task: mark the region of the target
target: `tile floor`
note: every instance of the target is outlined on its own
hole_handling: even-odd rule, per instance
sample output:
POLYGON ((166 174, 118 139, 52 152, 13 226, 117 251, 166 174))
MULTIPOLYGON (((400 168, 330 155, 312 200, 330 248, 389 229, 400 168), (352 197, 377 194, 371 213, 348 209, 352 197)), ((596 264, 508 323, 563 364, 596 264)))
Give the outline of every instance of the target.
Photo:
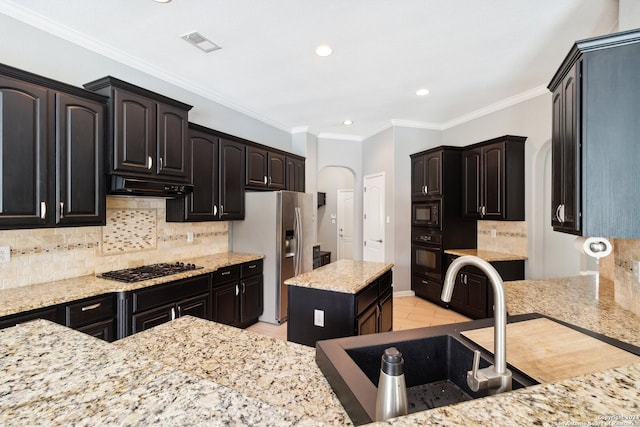
MULTIPOLYGON (((468 321, 470 319, 451 310, 443 308, 420 298, 413 296, 407 296, 405 297, 394 297, 393 320, 394 330, 402 330, 468 321)), ((286 323, 279 325, 275 325, 263 322, 259 322, 246 329, 264 335, 286 340, 286 323)))

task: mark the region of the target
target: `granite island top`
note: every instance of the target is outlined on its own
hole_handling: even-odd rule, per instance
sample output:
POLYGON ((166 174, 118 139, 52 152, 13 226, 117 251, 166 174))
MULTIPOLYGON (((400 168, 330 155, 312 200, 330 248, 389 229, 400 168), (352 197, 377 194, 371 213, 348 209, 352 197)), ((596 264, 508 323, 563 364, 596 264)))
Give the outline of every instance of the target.
POLYGON ((115 292, 130 291, 212 272, 220 268, 231 265, 240 264, 264 258, 264 255, 237 253, 230 252, 183 260, 186 263, 191 263, 204 268, 132 283, 121 282, 102 278, 95 275, 91 275, 22 287, 0 290, 0 316, 4 316, 90 297, 115 292))
POLYGON ((458 256, 462 256, 469 255, 478 257, 488 262, 507 261, 516 261, 527 260, 528 257, 515 254, 498 252, 486 250, 478 249, 446 249, 444 253, 458 256))
MULTIPOLYGON (((55 424, 102 425, 340 425, 351 423, 313 360, 314 349, 193 318, 185 317, 111 344, 45 321, 37 321, 0 331, 0 367, 4 374, 0 380, 0 424, 13 425, 55 424)), ((608 421, 626 422, 630 425, 640 425, 640 363, 400 417, 375 424, 404 426, 425 425, 463 426, 476 425, 516 426, 529 425, 555 426, 559 423, 590 423, 603 426, 608 421)), ((612 282, 596 282, 591 276, 563 279, 505 282, 509 314, 537 312, 635 344, 640 341, 640 318, 616 305, 612 298, 612 282)))
POLYGON ((393 264, 376 262, 358 261, 342 259, 337 261, 307 272, 286 280, 284 283, 288 285, 318 289, 344 293, 348 293, 355 294, 384 273, 392 268, 393 264))

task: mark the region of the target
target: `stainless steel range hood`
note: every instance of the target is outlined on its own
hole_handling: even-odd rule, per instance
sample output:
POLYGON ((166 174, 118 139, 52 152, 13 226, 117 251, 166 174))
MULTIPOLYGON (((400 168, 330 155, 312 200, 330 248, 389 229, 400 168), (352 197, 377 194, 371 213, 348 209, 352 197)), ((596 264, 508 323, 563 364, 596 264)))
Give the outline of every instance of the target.
POLYGON ((151 197, 174 198, 182 197, 187 194, 193 192, 193 185, 181 183, 174 183, 158 181, 146 180, 142 178, 134 178, 116 175, 108 175, 108 194, 113 195, 144 196, 151 197))

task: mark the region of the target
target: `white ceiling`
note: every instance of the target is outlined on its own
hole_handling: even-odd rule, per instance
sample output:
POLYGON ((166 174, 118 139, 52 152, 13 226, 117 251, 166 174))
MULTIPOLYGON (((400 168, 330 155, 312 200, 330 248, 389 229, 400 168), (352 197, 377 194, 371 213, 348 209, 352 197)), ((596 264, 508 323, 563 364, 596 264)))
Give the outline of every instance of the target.
POLYGON ((339 135, 358 139, 365 138, 395 123, 443 129, 509 102, 541 94, 574 41, 615 30, 618 17, 618 0, 199 0, 174 0, 166 5, 149 0, 0 0, 1 12, 192 91, 288 131, 304 129, 321 136, 339 135), (224 49, 206 54, 180 39, 181 35, 196 30, 224 49), (321 44, 329 44, 335 52, 325 59, 314 55, 314 48, 321 44), (424 87, 432 92, 426 97, 416 97, 415 90, 424 87), (346 118, 355 121, 351 127, 341 124, 346 118))

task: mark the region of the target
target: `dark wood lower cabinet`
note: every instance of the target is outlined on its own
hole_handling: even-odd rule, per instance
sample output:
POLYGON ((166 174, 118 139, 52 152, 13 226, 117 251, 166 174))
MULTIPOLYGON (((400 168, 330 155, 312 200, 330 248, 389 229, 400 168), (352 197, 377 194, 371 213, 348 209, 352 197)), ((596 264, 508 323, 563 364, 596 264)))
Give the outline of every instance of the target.
POLYGON ((238 297, 239 291, 238 285, 236 282, 232 282, 220 285, 215 284, 212 292, 213 298, 213 321, 229 325, 235 325, 238 323, 239 301, 238 297))
POLYGON ((175 304, 169 304, 164 306, 163 306, 139 313, 133 315, 132 328, 132 334, 140 332, 170 321, 176 318, 175 311, 175 304))
POLYGON ((259 260, 236 266, 228 267, 215 272, 212 291, 213 307, 213 315, 212 320, 235 327, 245 328, 257 322, 263 311, 263 260, 259 260))
POLYGON ((97 338, 110 342, 114 341, 115 337, 114 330, 114 319, 99 322, 82 327, 76 329, 79 331, 97 338))
POLYGON ((46 308, 5 316, 0 319, 0 329, 11 327, 16 325, 38 319, 43 319, 62 324, 65 322, 60 317, 58 307, 48 307, 46 308))
POLYGON ((446 304, 441 300, 442 284, 438 281, 415 273, 412 277, 412 288, 417 296, 421 297, 439 305, 443 306, 446 304))

